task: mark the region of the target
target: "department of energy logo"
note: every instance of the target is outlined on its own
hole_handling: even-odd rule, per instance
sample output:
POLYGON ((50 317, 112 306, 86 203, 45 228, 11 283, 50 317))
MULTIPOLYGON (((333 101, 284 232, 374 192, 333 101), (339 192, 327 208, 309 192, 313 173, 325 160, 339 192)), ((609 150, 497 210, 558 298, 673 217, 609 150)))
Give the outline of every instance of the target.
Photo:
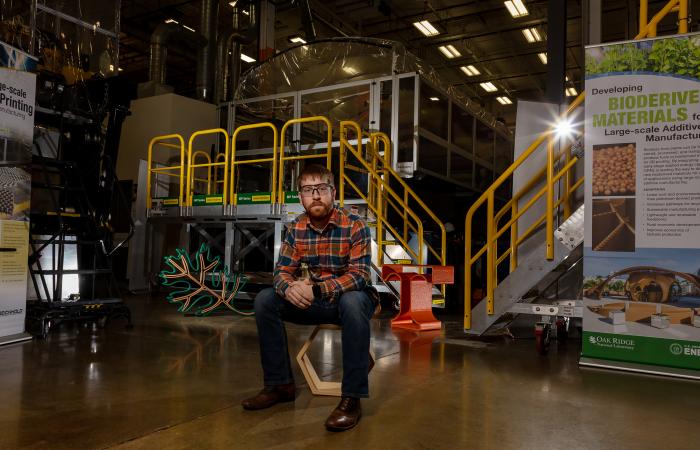
POLYGON ((676 343, 674 343, 670 345, 670 352, 674 355, 680 355, 682 352, 683 354, 683 348, 680 344, 676 343))

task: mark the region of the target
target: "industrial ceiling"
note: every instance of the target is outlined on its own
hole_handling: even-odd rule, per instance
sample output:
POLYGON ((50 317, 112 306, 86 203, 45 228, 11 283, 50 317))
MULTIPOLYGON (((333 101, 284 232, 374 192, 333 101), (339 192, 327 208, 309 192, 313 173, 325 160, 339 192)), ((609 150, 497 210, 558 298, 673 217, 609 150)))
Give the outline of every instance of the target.
MULTIPOLYGON (((309 0, 318 38, 341 36, 362 36, 395 40, 404 44, 409 51, 429 62, 445 82, 458 87, 512 127, 515 121, 515 101, 520 100, 541 100, 545 92, 547 67, 540 54, 547 54, 547 1, 522 1, 527 13, 515 18, 502 0, 459 1, 455 0, 309 0), (413 23, 427 21, 438 31, 434 36, 425 36, 413 23), (490 81, 498 90, 487 93, 480 85, 490 81), (503 97, 512 100, 513 104, 503 104, 503 97)), ((200 22, 201 0, 121 0, 120 64, 124 75, 138 82, 147 81, 150 34, 158 24, 171 19, 195 29, 200 22)), ((589 0, 567 2, 566 51, 566 88, 571 95, 582 90, 583 74, 584 9, 589 0)), ((638 28, 638 1, 606 0, 602 2, 602 42, 624 40, 634 36, 638 28)), ((183 95, 194 95, 196 51, 171 46, 168 53, 167 82, 183 95)), ((299 1, 271 1, 275 6, 275 49, 281 51, 295 44, 289 41, 294 36, 304 37, 299 1)), ((228 0, 221 0, 218 12, 219 30, 230 25, 232 8, 228 0)), ((659 34, 671 33, 677 24, 668 19, 659 26, 659 34)), ((257 60, 257 43, 250 43, 241 52, 257 60)), ((651 13, 662 7, 667 1, 649 1, 651 13)), ((257 62, 242 62, 241 70, 245 71, 257 62)), ((239 0, 238 6, 245 9, 246 0, 239 0)), ((697 3, 691 8, 691 16, 697 9, 697 3)))

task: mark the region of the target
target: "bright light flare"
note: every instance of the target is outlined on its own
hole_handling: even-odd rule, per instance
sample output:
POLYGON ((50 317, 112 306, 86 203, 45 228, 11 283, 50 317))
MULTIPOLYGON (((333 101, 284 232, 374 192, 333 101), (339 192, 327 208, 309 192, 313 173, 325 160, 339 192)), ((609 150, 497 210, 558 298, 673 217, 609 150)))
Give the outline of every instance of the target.
POLYGON ((572 122, 568 119, 560 119, 556 124, 554 128, 554 132, 556 137, 560 139, 567 139, 573 136, 574 132, 574 128, 572 122))

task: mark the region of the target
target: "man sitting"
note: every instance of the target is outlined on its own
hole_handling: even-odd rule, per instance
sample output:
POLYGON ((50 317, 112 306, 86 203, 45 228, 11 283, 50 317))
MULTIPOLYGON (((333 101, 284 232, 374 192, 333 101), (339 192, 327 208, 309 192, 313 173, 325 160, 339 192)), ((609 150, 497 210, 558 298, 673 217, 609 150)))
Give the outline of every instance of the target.
POLYGON ((342 431, 355 427, 361 416, 360 398, 368 397, 370 321, 376 306, 376 291, 370 286, 371 240, 369 227, 358 217, 334 205, 336 191, 333 182, 333 174, 324 166, 313 164, 304 168, 298 179, 299 196, 305 211, 290 226, 280 250, 280 255, 274 273, 274 287, 263 290, 255 297, 255 309, 265 387, 259 394, 242 402, 244 409, 256 410, 270 407, 278 403, 294 401, 295 389, 283 321, 305 324, 338 324, 342 326, 343 377, 342 382, 342 400, 325 422, 327 430, 342 431), (310 277, 306 279, 301 272, 302 265, 309 267, 310 277))

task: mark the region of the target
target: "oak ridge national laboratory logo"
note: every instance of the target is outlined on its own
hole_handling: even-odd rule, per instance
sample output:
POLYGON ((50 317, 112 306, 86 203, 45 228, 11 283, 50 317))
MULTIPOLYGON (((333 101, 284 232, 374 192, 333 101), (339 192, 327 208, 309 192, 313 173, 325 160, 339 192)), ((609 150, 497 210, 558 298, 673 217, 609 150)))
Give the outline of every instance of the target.
POLYGON ((636 345, 635 340, 631 338, 627 337, 627 338, 619 336, 589 335, 587 339, 589 344, 593 345, 597 347, 610 348, 620 350, 634 350, 636 345))
POLYGON ((683 354, 683 346, 677 343, 672 343, 669 348, 670 352, 674 355, 680 355, 682 352, 683 354))

